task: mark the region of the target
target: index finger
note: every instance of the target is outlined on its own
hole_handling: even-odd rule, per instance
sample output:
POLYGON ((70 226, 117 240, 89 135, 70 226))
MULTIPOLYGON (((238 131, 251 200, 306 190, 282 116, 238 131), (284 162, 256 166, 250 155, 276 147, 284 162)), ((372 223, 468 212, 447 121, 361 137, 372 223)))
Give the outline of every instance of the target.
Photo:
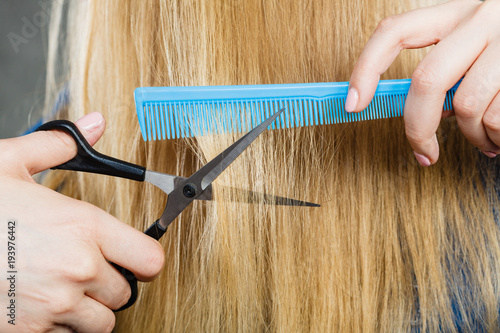
POLYGON ((347 112, 359 112, 365 109, 373 98, 381 75, 386 71, 403 49, 421 48, 438 43, 450 33, 464 17, 470 15, 481 2, 477 1, 453 1, 444 4, 415 10, 386 18, 380 22, 377 28, 365 46, 355 66, 351 76, 348 94, 345 107, 347 112))

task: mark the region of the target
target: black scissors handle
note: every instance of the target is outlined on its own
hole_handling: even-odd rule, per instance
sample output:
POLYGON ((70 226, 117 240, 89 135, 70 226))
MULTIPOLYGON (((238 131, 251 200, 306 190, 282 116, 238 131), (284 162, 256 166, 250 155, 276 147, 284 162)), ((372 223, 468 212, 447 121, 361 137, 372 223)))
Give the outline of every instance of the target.
MULTIPOLYGON (((114 263, 110 262, 126 279, 130 286, 131 290, 131 295, 127 303, 117 310, 113 312, 118 312, 126 309, 133 305, 137 299, 138 295, 137 279, 133 273, 127 269, 120 266, 114 263)), ((162 228, 159 224, 159 220, 156 220, 144 233, 157 240, 165 233, 167 229, 162 228)))
POLYGON ((146 169, 144 167, 101 154, 91 147, 74 123, 66 120, 56 120, 45 123, 34 131, 60 130, 65 132, 73 138, 77 145, 77 155, 69 161, 53 168, 54 169, 59 169, 88 172, 113 176, 139 181, 144 181, 146 169))
MULTIPOLYGON (((88 172, 119 177, 139 181, 144 181, 146 169, 144 167, 101 154, 91 147, 74 123, 66 120, 56 120, 45 123, 34 131, 60 130, 65 132, 73 138, 77 145, 77 154, 72 160, 51 169, 59 169, 88 172)), ((133 273, 126 269, 114 263, 110 262, 126 279, 130 286, 131 290, 131 296, 129 300, 126 304, 116 311, 120 311, 126 309, 135 303, 138 295, 137 279, 133 273)), ((160 227, 157 220, 145 233, 151 237, 158 240, 166 230, 160 227)))

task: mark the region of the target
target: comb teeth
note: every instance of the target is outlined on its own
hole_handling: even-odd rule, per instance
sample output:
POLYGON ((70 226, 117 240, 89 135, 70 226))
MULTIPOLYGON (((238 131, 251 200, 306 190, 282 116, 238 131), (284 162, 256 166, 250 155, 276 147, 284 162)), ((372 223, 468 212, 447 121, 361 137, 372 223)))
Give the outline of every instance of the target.
MULTIPOLYGON (((366 109, 358 113, 347 113, 344 108, 348 87, 348 82, 330 83, 236 86, 176 87, 137 88, 135 92, 136 107, 142 134, 145 141, 182 138, 215 134, 248 132, 271 115, 282 108, 286 109, 270 128, 275 129, 334 124, 402 116, 406 98, 411 80, 388 80, 380 82, 373 100, 366 109)), ((452 98, 460 82, 447 92, 443 110, 452 110, 452 98)))

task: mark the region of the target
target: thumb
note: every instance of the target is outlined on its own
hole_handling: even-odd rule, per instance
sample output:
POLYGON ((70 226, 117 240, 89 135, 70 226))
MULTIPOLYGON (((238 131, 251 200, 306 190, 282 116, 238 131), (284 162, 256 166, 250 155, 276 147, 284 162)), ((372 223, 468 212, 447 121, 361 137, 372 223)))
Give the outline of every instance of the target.
MULTIPOLYGON (((43 131, 32 133, 28 135, 14 139, 10 139, 16 150, 15 154, 17 161, 24 165, 29 174, 32 175, 42 171, 66 162, 75 156, 77 152, 77 146, 73 139, 67 134, 61 131, 55 130, 43 131)), ((95 112, 86 115, 75 122, 77 126, 90 145, 94 145, 103 134, 105 127, 105 120, 101 113, 95 112)))

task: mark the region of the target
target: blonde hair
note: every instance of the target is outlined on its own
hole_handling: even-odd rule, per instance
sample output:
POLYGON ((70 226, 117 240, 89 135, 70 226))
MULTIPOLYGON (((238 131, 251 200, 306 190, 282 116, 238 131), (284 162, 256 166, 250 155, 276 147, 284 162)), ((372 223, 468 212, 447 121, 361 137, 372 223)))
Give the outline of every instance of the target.
MULTIPOLYGON (((135 305, 117 316, 117 332, 204 331, 319 331, 438 331, 473 330, 479 327, 492 331, 498 329, 500 235, 493 209, 498 203, 494 185, 496 164, 483 157, 464 139, 454 120, 446 119, 440 128, 441 157, 437 164, 427 169, 417 166, 405 137, 402 118, 265 132, 215 183, 216 202, 193 204, 173 223, 161 241, 166 253, 166 266, 155 282, 140 285, 140 296, 135 305), (218 190, 217 183, 321 203, 321 208, 286 207, 228 202, 237 194, 218 190)), ((134 111, 133 90, 139 86, 246 84, 346 81, 366 40, 383 17, 430 4, 427 0, 277 1, 238 0, 176 1, 148 0, 140 1, 104 0, 55 4, 59 18, 69 5, 66 60, 71 103, 66 117, 73 120, 91 111, 101 111, 107 119, 107 131, 96 147, 98 151, 162 172, 187 176, 239 137, 232 134, 143 143, 134 111)), ((150 185, 110 177, 70 172, 54 172, 45 182, 60 191, 98 206, 142 231, 161 215, 166 198, 164 194, 150 185)), ((405 51, 382 78, 409 77, 426 50, 405 51)), ((49 70, 49 93, 58 81, 49 70)), ((62 63, 55 50, 51 60, 62 63)), ((54 23, 53 38, 61 37, 54 23)))

